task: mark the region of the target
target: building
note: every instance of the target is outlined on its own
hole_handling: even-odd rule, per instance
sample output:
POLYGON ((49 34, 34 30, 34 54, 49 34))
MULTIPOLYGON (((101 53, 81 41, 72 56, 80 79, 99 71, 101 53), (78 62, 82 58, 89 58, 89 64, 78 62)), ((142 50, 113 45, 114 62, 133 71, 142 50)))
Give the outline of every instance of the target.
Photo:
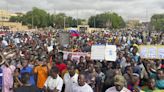
POLYGON ((10 17, 13 16, 17 16, 17 14, 9 12, 4 10, 0 10, 0 21, 5 21, 5 22, 10 20, 10 17))
POLYGON ((12 22, 10 22, 10 18, 13 16, 21 16, 24 14, 22 13, 12 13, 8 11, 2 10, 0 10, 0 30, 4 30, 2 29, 6 28, 14 30, 26 30, 29 28, 27 26, 23 26, 22 23, 12 22))
POLYGON ((130 20, 126 22, 127 29, 128 28, 135 28, 139 26, 140 25, 140 21, 138 20, 130 20))

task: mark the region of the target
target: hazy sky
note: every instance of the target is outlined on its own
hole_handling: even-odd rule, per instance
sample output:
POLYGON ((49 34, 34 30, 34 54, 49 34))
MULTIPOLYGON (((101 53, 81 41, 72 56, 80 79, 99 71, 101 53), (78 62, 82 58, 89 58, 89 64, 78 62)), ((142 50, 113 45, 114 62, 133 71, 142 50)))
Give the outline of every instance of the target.
POLYGON ((101 13, 107 11, 115 12, 122 16, 125 20, 134 19, 139 19, 143 21, 145 21, 149 20, 151 16, 155 13, 164 13, 164 0, 0 0, 0 9, 3 9, 15 12, 24 12, 28 11, 32 9, 32 7, 36 7, 44 9, 51 13, 56 12, 56 13, 63 12, 70 16, 72 16, 76 18, 78 17, 81 18, 88 18, 89 16, 101 13))

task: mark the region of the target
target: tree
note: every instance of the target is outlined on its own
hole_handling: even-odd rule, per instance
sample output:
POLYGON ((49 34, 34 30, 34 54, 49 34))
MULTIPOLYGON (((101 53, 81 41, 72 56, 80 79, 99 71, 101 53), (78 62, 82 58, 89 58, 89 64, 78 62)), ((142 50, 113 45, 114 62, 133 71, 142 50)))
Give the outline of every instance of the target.
MULTIPOLYGON (((63 13, 60 13, 56 15, 53 15, 54 18, 52 19, 54 19, 53 22, 54 23, 56 28, 63 28, 64 26, 64 20, 65 22, 65 27, 77 27, 77 19, 72 18, 74 17, 67 16, 63 13)), ((80 19, 78 19, 78 23, 79 25, 82 24, 82 20, 80 19)))
POLYGON ((12 16, 10 19, 11 22, 21 22, 24 24, 22 25, 27 25, 31 27, 37 27, 39 28, 53 26, 51 27, 62 28, 64 27, 64 20, 65 22, 65 27, 77 27, 77 20, 79 25, 83 22, 81 21, 83 20, 79 19, 78 20, 73 18, 69 16, 65 16, 67 15, 63 13, 55 14, 57 15, 53 14, 52 15, 48 13, 44 10, 34 7, 31 11, 28 11, 25 15, 21 16, 12 16), (55 23, 55 27, 54 25, 55 23))
POLYGON ((164 23, 164 14, 156 14, 152 16, 151 19, 151 25, 154 26, 155 30, 160 31, 164 31, 164 25, 163 27, 164 23))
POLYGON ((107 12, 108 13, 97 14, 99 15, 92 16, 89 18, 88 23, 91 27, 95 27, 93 26, 100 28, 120 28, 125 27, 125 23, 121 16, 117 16, 119 15, 115 13, 111 13, 107 12))
POLYGON ((9 21, 12 22, 22 22, 22 16, 11 16, 9 21))

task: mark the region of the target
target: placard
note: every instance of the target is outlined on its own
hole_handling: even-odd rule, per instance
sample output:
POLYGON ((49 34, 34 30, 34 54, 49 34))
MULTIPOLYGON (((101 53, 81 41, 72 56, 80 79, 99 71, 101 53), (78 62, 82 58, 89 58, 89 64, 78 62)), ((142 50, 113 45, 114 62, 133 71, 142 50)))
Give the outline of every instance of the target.
POLYGON ((60 33, 59 34, 59 40, 60 46, 67 46, 69 44, 70 40, 70 33, 66 32, 62 32, 60 33))
POLYGON ((110 61, 115 61, 117 57, 116 49, 117 49, 115 45, 107 45, 105 49, 105 60, 110 61))
POLYGON ((91 49, 91 59, 96 60, 104 60, 111 61, 115 61, 117 56, 116 50, 116 48, 117 50, 116 45, 105 45, 107 46, 103 45, 93 45, 91 49))
POLYGON ((158 58, 160 59, 164 59, 164 45, 162 49, 162 47, 158 47, 158 58))
POLYGON ((139 46, 139 53, 141 58, 150 59, 164 59, 164 46, 160 45, 143 45, 139 46))
POLYGON ((91 59, 96 60, 104 60, 105 58, 105 45, 93 45, 91 49, 91 59))

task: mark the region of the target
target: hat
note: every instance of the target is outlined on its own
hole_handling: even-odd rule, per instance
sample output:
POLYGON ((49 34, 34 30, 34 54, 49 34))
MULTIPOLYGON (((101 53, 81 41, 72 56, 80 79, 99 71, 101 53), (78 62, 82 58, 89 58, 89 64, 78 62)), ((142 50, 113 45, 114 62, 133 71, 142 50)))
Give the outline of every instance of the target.
POLYGON ((119 75, 116 75, 114 78, 114 84, 117 85, 124 85, 125 84, 125 80, 123 76, 119 75))
POLYGON ((135 73, 133 73, 133 76, 139 77, 139 74, 135 73))

